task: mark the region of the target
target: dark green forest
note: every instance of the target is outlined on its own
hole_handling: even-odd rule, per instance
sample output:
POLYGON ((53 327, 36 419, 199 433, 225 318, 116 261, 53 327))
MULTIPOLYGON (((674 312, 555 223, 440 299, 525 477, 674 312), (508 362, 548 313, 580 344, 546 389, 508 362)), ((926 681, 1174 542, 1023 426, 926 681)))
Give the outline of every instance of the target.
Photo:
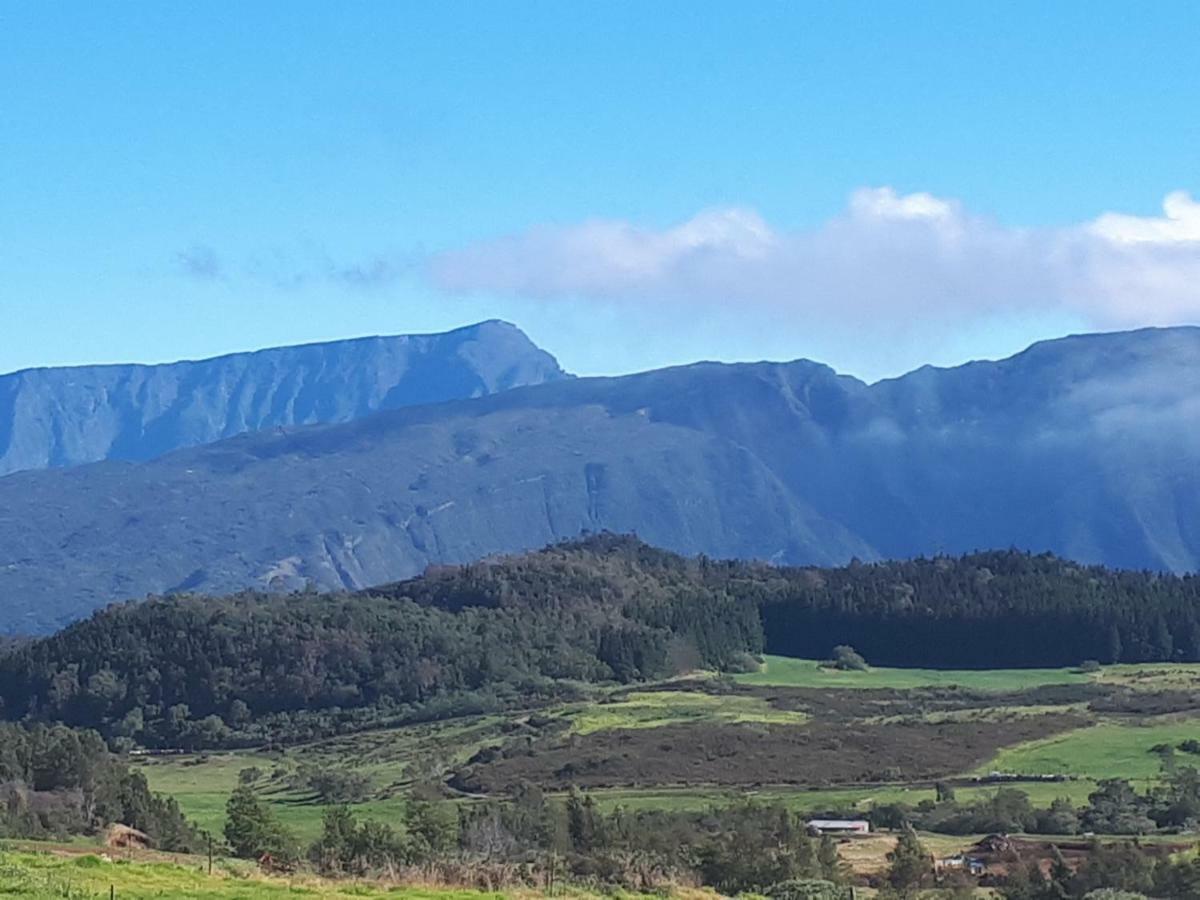
POLYGON ((727 579, 709 578, 709 585, 720 585, 760 607, 769 652, 800 657, 822 657, 837 643, 851 644, 873 664, 932 668, 1009 668, 1077 665, 1084 660, 1112 663, 1200 661, 1200 578, 1151 572, 1116 571, 1097 566, 1082 566, 1048 554, 1034 555, 1012 550, 976 553, 961 557, 850 565, 839 569, 791 569, 743 575, 745 564, 729 564, 727 579))
POLYGON ((220 598, 178 596, 112 606, 50 637, 20 644, 0 657, 0 713, 5 719, 56 722, 97 729, 115 744, 192 748, 298 740, 358 728, 496 709, 571 696, 585 683, 641 681, 697 668, 734 669, 763 650, 791 656, 824 657, 837 645, 851 644, 876 665, 985 668, 1077 665, 1084 662, 1200 661, 1200 579, 1145 572, 1118 572, 1015 551, 848 566, 836 569, 778 568, 759 563, 686 558, 650 547, 630 536, 599 535, 524 555, 429 570, 420 578, 352 594, 241 594, 220 598))

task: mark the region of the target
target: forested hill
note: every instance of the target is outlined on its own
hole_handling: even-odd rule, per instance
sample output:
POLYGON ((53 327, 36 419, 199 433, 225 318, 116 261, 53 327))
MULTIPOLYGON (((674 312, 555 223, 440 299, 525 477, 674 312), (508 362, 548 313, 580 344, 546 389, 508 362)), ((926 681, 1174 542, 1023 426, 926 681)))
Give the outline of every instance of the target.
POLYGON ((153 745, 198 746, 299 738, 386 721, 438 717, 561 695, 577 682, 638 681, 700 667, 734 669, 761 651, 825 657, 835 645, 850 643, 878 664, 979 667, 1076 665, 1082 661, 1200 661, 1200 579, 1079 566, 1048 555, 1033 556, 1013 551, 829 569, 776 567, 746 562, 683 558, 623 536, 602 535, 524 555, 433 569, 416 579, 353 594, 236 595, 219 599, 184 597, 113 606, 56 634, 19 647, 0 659, 0 700, 6 719, 42 719, 98 728, 110 737, 153 745))
POLYGON ((228 742, 302 738, 366 722, 494 708, 562 692, 564 682, 632 681, 665 675, 678 668, 728 666, 737 655, 763 647, 757 609, 695 579, 682 559, 623 539, 599 539, 518 557, 434 571, 416 580, 357 594, 283 596, 248 593, 222 598, 183 597, 117 605, 0 658, 0 700, 6 718, 32 717, 100 728, 107 734, 153 745, 204 746, 228 742))

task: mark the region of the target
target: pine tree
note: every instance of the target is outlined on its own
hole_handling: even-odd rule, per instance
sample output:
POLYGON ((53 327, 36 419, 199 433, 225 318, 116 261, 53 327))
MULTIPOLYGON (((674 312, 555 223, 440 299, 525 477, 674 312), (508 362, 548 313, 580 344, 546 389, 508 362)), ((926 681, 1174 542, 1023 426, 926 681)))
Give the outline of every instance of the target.
POLYGON ((1116 664, 1121 661, 1123 653, 1123 646, 1120 631, 1115 623, 1110 627, 1108 643, 1108 647, 1109 663, 1116 664))
POLYGON ((596 819, 594 807, 590 798, 586 798, 573 786, 566 803, 568 833, 573 847, 577 852, 586 853, 594 848, 596 835, 596 819))
POLYGON ((821 839, 817 852, 817 862, 820 878, 831 882, 838 883, 844 878, 844 868, 838 852, 836 843, 830 835, 824 834, 821 839))
POLYGON ((932 873, 932 858, 910 826, 902 832, 895 848, 887 857, 890 865, 887 875, 888 883, 898 897, 908 898, 917 896, 923 883, 932 873))
POLYGON ((356 823, 348 807, 344 806, 328 807, 323 814, 323 824, 322 837, 311 847, 310 856, 322 871, 345 870, 353 863, 356 840, 356 823))
POLYGON ((1168 661, 1173 658, 1174 648, 1173 637, 1164 617, 1160 615, 1155 621, 1153 639, 1153 652, 1155 656, 1155 661, 1168 661))
POLYGON ((279 823, 266 805, 261 802, 253 789, 247 786, 240 786, 231 793, 226 806, 226 823, 223 832, 235 856, 255 858, 267 853, 279 858, 290 858, 294 853, 294 841, 288 831, 279 823))
POLYGON ((1048 900, 1064 900, 1072 896, 1071 885, 1074 873, 1068 864, 1057 846, 1052 846, 1052 862, 1049 874, 1049 881, 1043 894, 1048 900))

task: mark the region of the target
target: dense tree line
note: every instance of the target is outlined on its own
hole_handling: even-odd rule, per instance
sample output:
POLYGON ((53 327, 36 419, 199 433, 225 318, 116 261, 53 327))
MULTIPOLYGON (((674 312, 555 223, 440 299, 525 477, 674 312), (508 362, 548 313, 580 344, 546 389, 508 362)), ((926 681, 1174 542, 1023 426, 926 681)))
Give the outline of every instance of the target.
POLYGON ((151 793, 142 774, 130 771, 125 761, 110 753, 102 737, 94 731, 53 726, 0 723, 0 836, 38 838, 93 833, 112 823, 120 823, 145 832, 160 849, 186 851, 199 847, 199 836, 183 817, 174 799, 151 793))
POLYGON ((699 667, 736 669, 761 650, 796 656, 825 657, 834 646, 851 645, 876 664, 941 667, 1073 666, 1090 659, 1105 662, 1200 660, 1200 578, 1079 566, 1051 556, 1001 551, 946 558, 852 565, 837 569, 777 568, 753 562, 688 559, 650 547, 631 537, 601 535, 521 556, 432 569, 420 578, 350 595, 245 593, 225 598, 171 597, 111 607, 46 639, 21 644, 0 656, 0 715, 9 720, 58 721, 99 730, 116 745, 199 747, 301 740, 340 731, 487 710, 561 696, 579 682, 633 682, 699 667))
POLYGON ((834 887, 849 878, 832 839, 811 837, 802 818, 783 807, 747 803, 703 812, 627 811, 600 812, 590 796, 573 791, 565 801, 547 797, 535 786, 523 785, 510 800, 458 805, 412 799, 396 825, 358 819, 343 805, 325 810, 322 836, 305 850, 247 785, 238 788, 228 800, 225 834, 232 853, 249 858, 267 857, 287 867, 305 860, 324 874, 361 876, 416 866, 442 866, 455 878, 485 883, 487 878, 540 885, 553 878, 649 891, 680 883, 703 883, 730 895, 790 884, 794 890, 777 892, 780 897, 794 897, 797 880, 816 880, 830 889, 820 896, 843 897, 834 887))
POLYGON ((1069 800, 1059 798, 1043 809, 1033 806, 1025 792, 1011 787, 1000 788, 994 793, 973 803, 958 803, 951 788, 939 784, 937 801, 927 800, 916 806, 899 803, 878 804, 868 816, 877 828, 901 828, 910 825, 924 831, 963 835, 986 833, 1016 833, 1062 835, 1095 834, 1136 836, 1157 833, 1192 833, 1200 827, 1200 772, 1194 767, 1173 765, 1164 772, 1162 783, 1141 794, 1125 779, 1101 780, 1084 805, 1076 808, 1069 800))
POLYGON ((849 643, 877 665, 984 668, 1078 665, 1081 661, 1120 662, 1200 661, 1200 578, 1080 566, 1048 554, 1032 555, 1016 551, 993 551, 960 557, 849 565, 838 569, 757 570, 743 563, 721 564, 725 577, 715 581, 741 597, 753 596, 761 608, 769 652, 810 658, 826 654, 834 644, 849 643))
POLYGON ((1146 900, 1146 896, 1184 900, 1200 900, 1200 857, 1188 853, 1175 858, 1151 855, 1133 843, 1098 844, 1092 848, 1085 863, 1076 871, 1059 854, 1055 854, 1048 871, 1034 863, 1016 867, 1000 890, 1000 896, 1006 900, 1138 900, 1146 900))

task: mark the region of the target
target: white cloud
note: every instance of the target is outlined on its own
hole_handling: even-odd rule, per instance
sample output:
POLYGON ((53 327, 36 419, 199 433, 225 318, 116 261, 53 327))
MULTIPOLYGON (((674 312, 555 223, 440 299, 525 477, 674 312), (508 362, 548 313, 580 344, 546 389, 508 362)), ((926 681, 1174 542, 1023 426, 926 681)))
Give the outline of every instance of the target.
POLYGON ((1109 213, 1075 226, 1051 229, 1013 228, 968 212, 957 202, 925 193, 901 194, 889 187, 859 189, 852 195, 844 212, 814 229, 794 232, 775 230, 751 209, 709 209, 674 227, 655 230, 620 220, 590 220, 572 226, 538 229, 441 254, 431 261, 430 276, 441 288, 458 293, 498 293, 530 298, 589 298, 614 301, 732 305, 759 304, 798 314, 836 316, 842 321, 905 322, 935 316, 941 319, 1057 309, 1101 328, 1200 321, 1200 204, 1181 191, 1167 196, 1162 217, 1139 217, 1109 213))
POLYGON ((851 211, 856 215, 869 218, 910 220, 917 219, 951 221, 958 213, 958 205, 922 191, 906 195, 899 195, 893 188, 884 187, 876 189, 865 188, 853 192, 850 201, 851 211))
POLYGON ((1090 226, 1093 233, 1116 242, 1127 243, 1147 243, 1168 244, 1190 242, 1200 242, 1200 205, 1186 191, 1176 191, 1167 195, 1163 203, 1164 217, 1141 217, 1112 213, 1103 214, 1090 226))

